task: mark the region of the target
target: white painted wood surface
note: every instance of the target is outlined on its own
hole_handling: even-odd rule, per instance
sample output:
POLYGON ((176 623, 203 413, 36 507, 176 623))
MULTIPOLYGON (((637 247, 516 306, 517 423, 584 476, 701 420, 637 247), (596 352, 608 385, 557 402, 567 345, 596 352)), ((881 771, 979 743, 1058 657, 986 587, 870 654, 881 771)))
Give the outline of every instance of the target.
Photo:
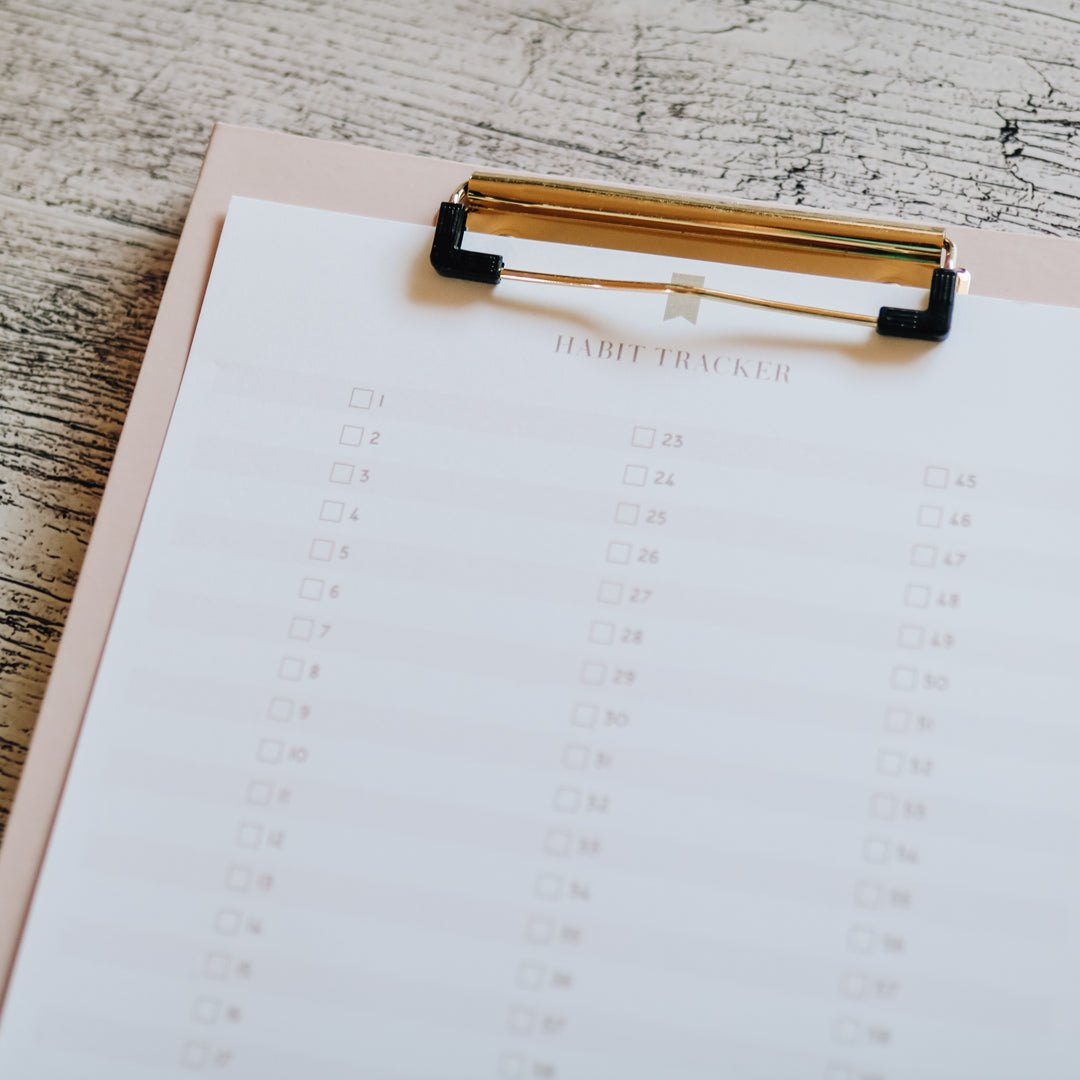
POLYGON ((212 122, 219 120, 501 166, 943 221, 1080 237, 1080 2, 1070 0, 578 0, 0 0, 0 825, 6 817, 136 374, 212 122))

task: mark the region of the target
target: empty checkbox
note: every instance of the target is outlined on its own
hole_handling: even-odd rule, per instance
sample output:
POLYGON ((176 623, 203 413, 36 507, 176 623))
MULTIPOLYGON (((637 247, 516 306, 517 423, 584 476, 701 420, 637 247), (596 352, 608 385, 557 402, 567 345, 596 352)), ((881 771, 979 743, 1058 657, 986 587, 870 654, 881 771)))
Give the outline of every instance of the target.
POLYGON ((629 486, 645 487, 647 480, 647 467, 639 465, 629 465, 625 467, 623 477, 623 484, 629 486))
POLYGON ((552 919, 540 916, 534 916, 527 921, 524 934, 525 940, 534 945, 546 945, 552 943, 555 933, 555 924, 552 919))
POLYGON ((551 830, 545 835, 544 850, 546 854, 558 857, 565 857, 570 854, 573 838, 571 833, 563 830, 551 830))
POLYGON ((870 953, 875 950, 877 937, 875 932, 870 928, 862 926, 854 926, 849 931, 847 937, 847 943, 850 951, 863 954, 870 953))
POLYGON ((325 587, 325 583, 322 579, 308 578, 304 578, 302 581, 299 594, 302 599, 316 601, 321 600, 325 587))
POLYGON ((518 966, 516 981, 518 987, 528 990, 538 990, 544 983, 545 967, 529 961, 524 961, 518 966))
POLYGON ((604 684, 606 677, 606 665, 598 663, 586 662, 582 667, 580 676, 580 680, 583 684, 597 686, 604 684))
POLYGON ((337 523, 341 522, 344 514, 345 505, 343 502, 334 500, 324 500, 321 505, 319 517, 322 521, 337 523))
POLYGON ((598 592, 598 598, 599 602, 609 604, 617 604, 621 603, 623 592, 623 587, 620 583, 604 581, 600 584, 598 592))
POLYGON ((631 445, 636 448, 643 448, 648 449, 654 446, 657 432, 655 428, 647 427, 635 427, 632 434, 631 445))
POLYGON ((596 726, 598 709, 595 705, 585 704, 576 704, 573 709, 571 715, 571 722, 574 726, 585 727, 592 727, 596 726))
POLYGON ((314 622, 311 618, 295 617, 290 622, 288 637, 295 640, 310 641, 313 634, 314 626, 314 622))
POLYGON ((233 865, 228 868, 225 881, 226 888, 231 891, 240 892, 246 892, 250 887, 252 879, 252 873, 250 869, 243 866, 233 865))
POLYGON ((571 744, 564 749, 563 756, 563 763, 566 768, 576 770, 582 770, 586 768, 588 764, 590 755, 588 747, 578 744, 571 744))
POLYGON ((527 1076, 527 1059, 520 1054, 506 1053, 500 1056, 497 1075, 498 1080, 524 1080, 527 1076))
POLYGON ((857 906, 867 909, 875 909, 880 905, 882 897, 882 889, 878 883, 863 880, 856 883, 854 894, 854 900, 857 906))
POLYGON ((263 836, 263 829, 260 825, 249 823, 243 823, 238 828, 236 840, 238 846, 251 849, 258 848, 261 844, 263 836))
POLYGON ((864 974, 857 972, 846 972, 841 975, 840 982, 840 992, 843 997, 851 999, 860 999, 866 996, 868 985, 868 980, 864 974))
POLYGON ((925 608, 929 606, 931 597, 931 590, 929 586, 912 584, 906 587, 904 595, 904 602, 906 606, 918 608, 925 608))
POLYGON ((640 505, 629 503, 619 503, 616 508, 615 517, 615 522, 619 524, 628 525, 636 525, 639 519, 640 511, 640 505))
POLYGON ((522 1007, 513 1007, 508 1014, 507 1025, 509 1031, 516 1035, 526 1035, 532 1033, 535 1023, 535 1015, 533 1010, 522 1007))
POLYGON ((892 732, 907 732, 910 728, 911 714, 908 710, 899 708, 888 708, 885 714, 885 729, 892 732))
POLYGON ((845 1045, 856 1045, 862 1041, 862 1026, 852 1018, 842 1017, 834 1021, 832 1032, 834 1042, 845 1045))
POLYGON ((363 444, 364 428, 360 426, 352 425, 343 425, 339 438, 339 444, 351 447, 358 447, 363 444))
POLYGON ((577 812, 581 803, 581 791, 575 788, 567 787, 560 787, 556 792, 553 801, 553 808, 557 811, 571 813, 577 812))
POLYGON ((902 774, 904 765, 904 759, 903 755, 895 751, 883 751, 878 755, 877 762, 877 770, 879 774, 890 776, 898 776, 902 774))
POLYGON ((922 627, 905 625, 901 627, 898 634, 898 644, 901 648, 912 649, 918 649, 923 648, 925 632, 922 627))
POLYGON ((917 517, 918 526, 934 528, 941 527, 943 522, 944 510, 942 506, 922 505, 918 508, 917 517))
POLYGON ((269 719, 278 722, 287 722, 291 720, 295 706, 294 701, 286 698, 276 697, 271 700, 267 715, 269 719))
POLYGON ((304 665, 303 660, 296 657, 285 657, 280 661, 278 671, 279 678, 289 681, 299 681, 302 677, 304 665))
POLYGON ((624 565, 629 563, 631 555, 632 548, 629 543, 615 541, 608 544, 606 556, 606 561, 610 563, 624 565))
POLYGON ((563 882, 560 876, 549 874, 539 874, 535 880, 534 893, 537 899, 552 902, 561 898, 563 890, 563 882))
POLYGON ((349 403, 350 407, 361 409, 370 409, 373 401, 373 390, 366 388, 361 388, 357 387, 352 389, 350 396, 349 403))
POLYGON ((309 556, 312 560, 323 561, 330 561, 332 557, 334 548, 333 541, 326 539, 317 539, 312 541, 309 552, 309 556))
POLYGON ((901 691, 912 691, 916 688, 917 682, 917 672, 914 668, 898 666, 892 669, 890 680, 890 684, 893 689, 901 691))
POLYGON ((269 805, 273 796, 273 786, 269 783, 262 781, 252 781, 249 785, 247 793, 247 802, 250 804, 264 806, 269 805))
POLYGON ((894 796, 886 794, 874 794, 870 801, 869 811, 871 816, 878 819, 886 820, 895 819, 897 811, 897 801, 894 796))
POLYGON ((924 486, 936 488, 946 488, 948 483, 949 469, 942 467, 930 466, 926 468, 924 475, 924 486))
POLYGON ((186 1068, 197 1070, 203 1069, 209 1058, 210 1049, 208 1044, 197 1042, 186 1042, 182 1048, 181 1057, 181 1065, 186 1068))
POLYGON ((355 468, 352 464, 340 462, 336 462, 332 464, 329 476, 329 481, 338 484, 351 484, 355 472, 355 468))
POLYGON ((221 1003, 219 999, 206 996, 199 996, 192 1005, 191 1016, 196 1023, 211 1024, 216 1022, 220 1013, 221 1003))
POLYGON ((911 564, 918 567, 929 568, 933 567, 936 563, 937 555, 937 546, 922 544, 913 545, 911 552, 911 564))
POLYGON ((208 978, 220 980, 227 978, 231 965, 230 957, 226 954, 218 952, 212 952, 205 957, 203 971, 208 978))
POLYGON ((883 864, 889 861, 890 845, 886 840, 878 837, 870 837, 864 840, 862 851, 863 860, 868 863, 883 864))
POLYGON ((281 740, 269 738, 260 739, 257 750, 257 760, 262 763, 271 764, 277 764, 282 761, 284 750, 284 744, 281 740))
POLYGON ((222 909, 217 913, 214 926, 215 932, 227 936, 234 936, 239 932, 242 922, 242 912, 236 909, 222 909))
POLYGON ((615 624, 607 622, 595 621, 590 626, 588 638, 590 643, 600 645, 608 645, 613 643, 615 635, 615 624))

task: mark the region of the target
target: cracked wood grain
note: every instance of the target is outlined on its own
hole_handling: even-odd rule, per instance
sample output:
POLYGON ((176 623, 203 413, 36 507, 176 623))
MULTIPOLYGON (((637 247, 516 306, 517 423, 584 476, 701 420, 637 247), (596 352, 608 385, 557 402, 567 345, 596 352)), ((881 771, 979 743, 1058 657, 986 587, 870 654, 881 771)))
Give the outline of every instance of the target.
POLYGON ((332 0, 0 0, 0 824, 6 816, 153 315, 210 129, 219 120, 499 166, 1054 235, 1080 236, 1080 0, 648 0, 332 0))
POLYGON ((81 562, 175 242, 154 234, 1 201, 0 226, 8 272, 0 281, 0 686, 0 808, 9 808, 81 562))

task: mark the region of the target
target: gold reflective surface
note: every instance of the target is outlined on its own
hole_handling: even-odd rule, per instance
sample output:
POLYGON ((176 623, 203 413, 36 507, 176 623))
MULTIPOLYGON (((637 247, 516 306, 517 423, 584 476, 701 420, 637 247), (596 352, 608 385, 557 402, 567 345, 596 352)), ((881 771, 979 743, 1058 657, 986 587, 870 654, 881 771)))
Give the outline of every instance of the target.
POLYGON ((653 193, 552 179, 476 173, 454 198, 469 208, 468 228, 473 231, 563 243, 628 250, 837 277, 927 287, 934 268, 952 263, 952 247, 942 228, 759 205, 653 193))
POLYGON ((873 326, 877 321, 877 316, 822 308, 719 291, 693 285, 626 280, 593 278, 504 269, 500 280, 506 280, 589 288, 682 295, 735 303, 773 310, 781 310, 804 315, 849 321, 873 326))

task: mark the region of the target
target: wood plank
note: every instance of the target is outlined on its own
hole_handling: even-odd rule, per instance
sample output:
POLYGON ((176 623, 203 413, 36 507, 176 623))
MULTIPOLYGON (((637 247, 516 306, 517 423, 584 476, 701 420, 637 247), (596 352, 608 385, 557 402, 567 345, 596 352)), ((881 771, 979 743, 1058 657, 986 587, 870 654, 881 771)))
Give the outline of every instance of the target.
POLYGON ((0 202, 0 235, 4 235, 8 272, 0 282, 0 456, 0 720, 0 813, 7 815, 47 679, 174 246, 172 237, 48 211, 0 202))

